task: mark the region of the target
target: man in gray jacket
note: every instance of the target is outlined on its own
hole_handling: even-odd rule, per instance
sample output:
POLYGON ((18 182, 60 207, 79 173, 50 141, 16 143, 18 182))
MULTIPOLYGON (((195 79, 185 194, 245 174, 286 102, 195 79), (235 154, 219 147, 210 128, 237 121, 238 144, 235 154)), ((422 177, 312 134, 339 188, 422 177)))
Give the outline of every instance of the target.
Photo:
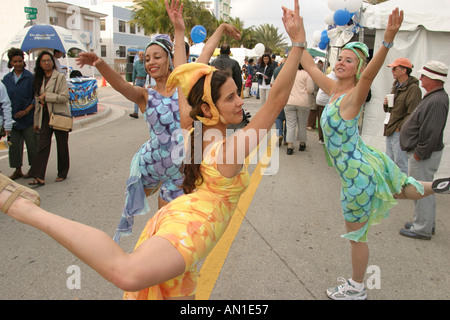
MULTIPOLYGON (((429 61, 419 72, 421 75, 420 79, 423 87, 427 92, 423 99, 404 124, 401 129, 400 136, 400 144, 402 149, 406 151, 409 161, 409 175, 420 181, 433 181, 434 175, 438 169, 441 161, 444 145, 443 140, 443 136, 449 109, 449 100, 448 95, 444 89, 444 83, 447 79, 448 70, 448 66, 441 62, 437 61, 429 61)), ((433 194, 422 199, 415 201, 415 206, 414 221, 411 223, 406 223, 404 228, 399 231, 401 235, 412 238, 430 240, 435 229, 436 211, 435 195, 433 194)))
POLYGON ((387 114, 386 122, 384 128, 384 136, 386 136, 386 153, 396 164, 403 173, 408 174, 408 159, 405 152, 400 148, 400 131, 403 124, 419 103, 422 97, 422 93, 420 88, 418 79, 410 75, 412 71, 413 66, 409 59, 405 58, 399 58, 387 66, 391 68, 393 77, 395 79, 390 93, 394 95, 394 103, 392 107, 389 107, 386 97, 383 106, 384 110, 387 114))

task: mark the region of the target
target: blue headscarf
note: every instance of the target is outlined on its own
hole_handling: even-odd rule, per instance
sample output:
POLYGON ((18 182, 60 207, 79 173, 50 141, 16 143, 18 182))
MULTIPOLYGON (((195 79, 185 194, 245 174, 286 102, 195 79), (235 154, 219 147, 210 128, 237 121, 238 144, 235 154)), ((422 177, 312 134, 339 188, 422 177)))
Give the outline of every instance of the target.
POLYGON ((156 34, 151 40, 149 44, 146 46, 145 51, 150 46, 154 44, 158 45, 166 51, 169 57, 169 68, 171 72, 174 68, 172 61, 173 57, 173 53, 172 52, 173 48, 173 44, 170 38, 167 34, 156 34))

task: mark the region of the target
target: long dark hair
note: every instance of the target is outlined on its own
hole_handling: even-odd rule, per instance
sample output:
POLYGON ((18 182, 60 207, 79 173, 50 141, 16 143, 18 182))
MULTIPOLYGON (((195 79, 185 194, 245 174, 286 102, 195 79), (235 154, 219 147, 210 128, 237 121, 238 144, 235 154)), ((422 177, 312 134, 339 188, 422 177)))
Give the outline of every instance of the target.
POLYGON ((264 58, 267 57, 269 58, 269 62, 268 62, 267 66, 272 64, 272 60, 271 56, 267 53, 264 53, 260 58, 259 62, 260 66, 264 67, 266 66, 264 62, 264 58))
MULTIPOLYGON (((200 161, 195 157, 196 153, 194 149, 199 148, 202 155, 203 147, 202 149, 203 139, 197 138, 199 134, 201 138, 203 136, 202 130, 196 129, 191 134, 190 138, 191 156, 190 161, 184 161, 184 162, 180 169, 184 176, 184 180, 181 187, 186 195, 194 191, 197 185, 203 183, 203 177, 200 170, 200 161), (202 143, 194 144, 197 142, 201 142, 202 143)), ((189 93, 187 100, 192 109, 189 116, 193 119, 197 119, 197 116, 204 117, 204 115, 201 106, 207 102, 202 100, 204 89, 205 76, 204 76, 198 80, 189 93)), ((231 73, 227 70, 218 70, 213 73, 211 81, 211 95, 214 105, 220 99, 220 87, 231 77, 231 73)))
POLYGON ((33 91, 35 95, 39 95, 43 80, 44 80, 45 74, 45 73, 40 64, 41 60, 44 55, 48 55, 51 57, 53 64, 53 69, 56 69, 55 60, 53 54, 48 51, 42 51, 37 58, 34 71, 34 78, 33 91))

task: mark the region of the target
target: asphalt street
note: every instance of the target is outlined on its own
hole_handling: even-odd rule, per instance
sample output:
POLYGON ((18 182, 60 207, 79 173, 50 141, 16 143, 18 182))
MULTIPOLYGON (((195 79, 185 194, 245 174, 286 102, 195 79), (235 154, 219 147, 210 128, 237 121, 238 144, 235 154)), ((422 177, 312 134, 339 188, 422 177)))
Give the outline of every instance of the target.
MULTIPOLYGON (((203 299, 216 300, 328 300, 325 290, 338 284, 337 277, 351 277, 350 246, 348 241, 340 237, 345 231, 340 206, 340 181, 334 170, 328 163, 323 145, 318 144, 317 132, 309 132, 306 150, 301 152, 296 148, 293 155, 287 155, 285 145, 275 149, 279 165, 264 167, 260 179, 255 179, 254 193, 242 200, 248 203, 238 213, 240 220, 233 225, 234 233, 217 246, 221 248, 204 262, 211 265, 218 276, 208 277, 202 272, 199 280, 203 299), (201 283, 208 278, 209 285, 201 283)), ((56 154, 54 145, 49 160, 45 186, 39 188, 43 208, 71 219, 100 229, 113 237, 123 205, 125 184, 131 159, 142 143, 148 139, 148 129, 143 117, 134 120, 128 116, 134 105, 108 86, 99 88, 99 110, 97 114, 75 119, 74 132, 70 134, 71 169, 68 179, 60 184, 53 181, 56 175, 56 154)), ((366 280, 369 300, 450 300, 449 256, 450 230, 450 195, 437 195, 436 233, 430 241, 406 238, 398 235, 405 222, 413 220, 414 201, 400 200, 387 219, 370 229, 369 236, 370 259, 366 280)), ((121 299, 123 292, 106 281, 49 237, 4 215, 0 215, 0 300, 20 299, 68 300, 121 299), (78 270, 81 275, 81 285, 74 277, 78 270)), ((132 251, 141 230, 152 213, 136 219, 133 235, 123 238, 121 245, 126 251, 132 251)), ((7 175, 11 170, 8 163, 7 150, 0 150, 0 170, 7 175)), ((260 107, 259 99, 244 99, 244 107, 254 115, 260 107)), ((260 168, 255 162, 248 167, 253 176, 260 168)), ((156 208, 156 196, 148 198, 152 209, 156 208)), ((19 182, 26 184, 26 180, 20 178, 19 182)))

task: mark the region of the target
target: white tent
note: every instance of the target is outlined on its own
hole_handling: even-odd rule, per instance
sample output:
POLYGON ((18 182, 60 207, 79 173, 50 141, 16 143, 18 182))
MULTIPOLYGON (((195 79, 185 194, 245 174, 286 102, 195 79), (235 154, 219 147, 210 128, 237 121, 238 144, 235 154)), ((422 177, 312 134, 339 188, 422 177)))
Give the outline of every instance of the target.
MULTIPOLYGON (((376 29, 374 51, 378 49, 381 44, 388 17, 394 8, 398 7, 404 11, 404 22, 394 41, 394 47, 390 49, 386 61, 386 66, 400 56, 408 58, 414 65, 412 75, 420 79, 420 74, 417 73, 428 60, 438 60, 450 65, 450 1, 434 0, 391 0, 380 4, 366 7, 362 15, 361 25, 370 29, 376 29)), ((382 67, 372 85, 372 97, 365 107, 363 123, 362 137, 366 144, 373 146, 380 150, 385 151, 385 140, 383 133, 385 115, 382 106, 385 95, 390 92, 391 86, 394 80, 390 68, 382 67)), ((445 147, 442 160, 436 177, 450 176, 450 121, 447 121, 444 136, 445 147)), ((445 90, 450 94, 450 76, 448 81, 445 85, 445 90)), ((424 95, 425 90, 421 88, 424 95)))
MULTIPOLYGON (((257 59, 260 56, 253 50, 255 49, 239 48, 230 48, 232 54, 232 58, 238 62, 242 68, 242 65, 243 67, 245 57, 257 59)), ((200 43, 194 45, 190 47, 190 54, 200 55, 202 51, 205 44, 204 43, 200 43)))

